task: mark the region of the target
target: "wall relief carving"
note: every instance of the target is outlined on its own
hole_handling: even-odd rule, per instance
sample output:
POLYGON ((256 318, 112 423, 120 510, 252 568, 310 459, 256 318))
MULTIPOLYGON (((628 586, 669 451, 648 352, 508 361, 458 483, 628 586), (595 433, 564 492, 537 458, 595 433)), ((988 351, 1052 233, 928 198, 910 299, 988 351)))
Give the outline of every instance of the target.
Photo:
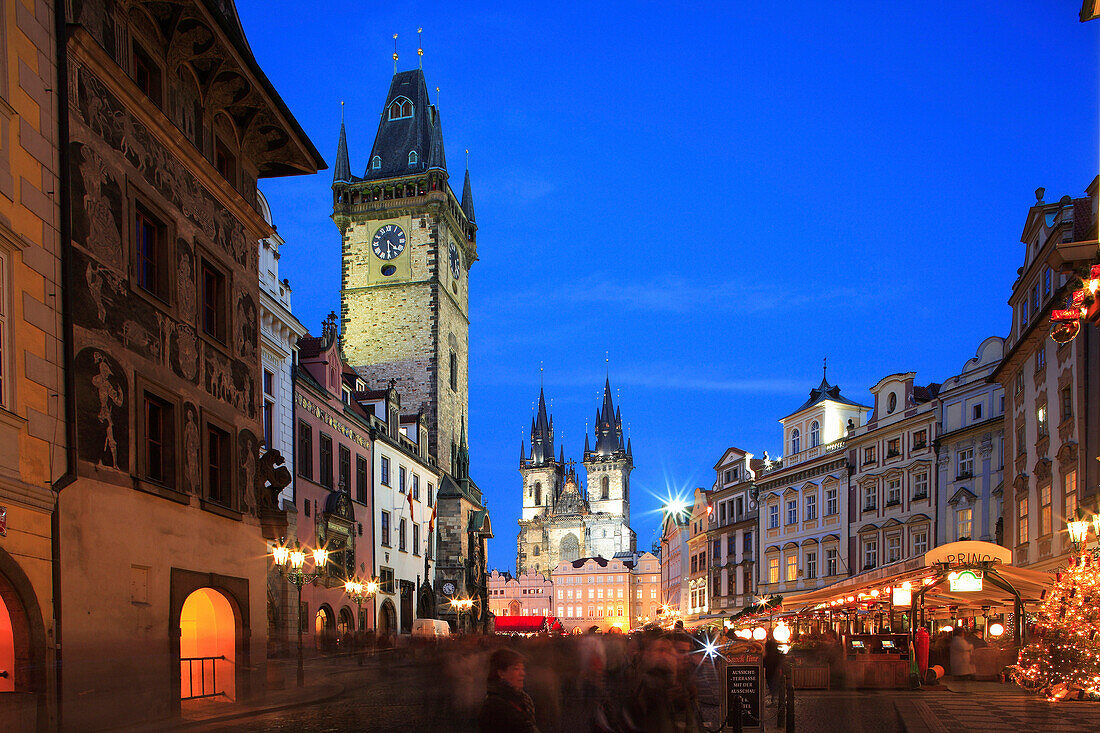
POLYGON ((129 409, 126 373, 120 363, 105 351, 94 348, 84 348, 75 357, 73 366, 76 376, 76 391, 78 454, 81 459, 103 466, 125 471, 129 470, 129 409))

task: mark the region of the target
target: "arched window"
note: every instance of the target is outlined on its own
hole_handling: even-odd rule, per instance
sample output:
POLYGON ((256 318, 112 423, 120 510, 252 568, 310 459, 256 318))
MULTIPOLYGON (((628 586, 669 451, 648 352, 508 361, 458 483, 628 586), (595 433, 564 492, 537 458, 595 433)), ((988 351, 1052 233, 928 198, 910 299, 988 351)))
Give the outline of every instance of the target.
POLYGON ((381 167, 381 160, 380 156, 375 155, 372 159, 371 168, 378 171, 381 167))
POLYGON ((810 429, 810 448, 817 447, 820 443, 820 427, 818 421, 814 420, 811 424, 810 429))
POLYGON ((791 446, 790 452, 792 455, 800 452, 800 432, 797 428, 792 430, 790 442, 791 446))
POLYGON ((601 499, 605 500, 609 499, 609 477, 605 476, 601 480, 601 499))
POLYGON ((412 101, 404 97, 400 97, 392 101, 388 109, 388 114, 389 120, 396 120, 411 117, 413 116, 413 106, 412 101))
POLYGON ((408 163, 410 167, 415 167, 418 163, 418 156, 416 151, 410 151, 408 158, 408 163))
POLYGON ((533 549, 533 556, 537 556, 536 557, 540 555, 540 547, 539 545, 535 545, 533 549))
POLYGON ((534 503, 537 507, 541 505, 541 482, 536 482, 534 488, 534 503))

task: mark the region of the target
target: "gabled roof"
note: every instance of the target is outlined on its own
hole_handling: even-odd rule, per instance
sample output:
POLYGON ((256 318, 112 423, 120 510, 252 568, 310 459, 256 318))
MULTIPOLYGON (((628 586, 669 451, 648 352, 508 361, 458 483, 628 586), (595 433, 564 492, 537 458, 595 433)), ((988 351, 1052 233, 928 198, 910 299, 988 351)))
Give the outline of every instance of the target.
POLYGON ((423 172, 430 167, 445 169, 446 164, 438 109, 430 101, 424 76, 421 69, 397 72, 394 76, 382 110, 378 129, 364 176, 364 180, 376 180, 423 172), (412 103, 412 116, 390 120, 388 112, 391 103, 399 99, 406 99, 412 103), (409 152, 417 153, 417 163, 409 165, 409 152), (380 167, 376 170, 372 164, 376 156, 380 159, 380 167))

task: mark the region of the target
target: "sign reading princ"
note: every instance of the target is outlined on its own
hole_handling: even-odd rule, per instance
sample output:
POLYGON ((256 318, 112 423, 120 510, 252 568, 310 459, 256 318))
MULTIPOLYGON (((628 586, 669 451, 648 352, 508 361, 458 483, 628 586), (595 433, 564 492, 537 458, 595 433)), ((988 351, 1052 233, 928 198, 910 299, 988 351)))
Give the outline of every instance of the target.
POLYGON ((993 543, 977 541, 961 541, 940 546, 927 551, 924 556, 925 566, 930 566, 936 563, 945 563, 952 566, 974 564, 985 562, 999 562, 1009 566, 1012 561, 1012 553, 1009 549, 993 543))

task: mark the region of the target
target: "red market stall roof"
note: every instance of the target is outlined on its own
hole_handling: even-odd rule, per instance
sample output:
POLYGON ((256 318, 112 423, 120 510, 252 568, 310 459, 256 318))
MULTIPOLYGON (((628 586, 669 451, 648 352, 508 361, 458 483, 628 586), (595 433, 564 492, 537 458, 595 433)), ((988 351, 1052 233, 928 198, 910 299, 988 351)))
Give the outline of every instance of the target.
POLYGON ((564 629, 559 619, 553 616, 496 616, 494 620, 496 633, 534 633, 547 632, 564 633, 564 629))

